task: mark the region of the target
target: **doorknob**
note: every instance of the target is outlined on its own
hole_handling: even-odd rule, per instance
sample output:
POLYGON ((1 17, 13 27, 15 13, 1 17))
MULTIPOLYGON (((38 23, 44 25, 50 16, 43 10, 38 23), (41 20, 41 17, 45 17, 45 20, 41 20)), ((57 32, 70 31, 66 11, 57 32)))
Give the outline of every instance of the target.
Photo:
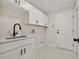
POLYGON ((57 29, 57 34, 59 34, 59 29, 57 29))
POLYGON ((79 38, 77 39, 75 38, 73 39, 74 41, 79 43, 79 38))
POLYGON ((59 34, 59 32, 56 33, 59 34))

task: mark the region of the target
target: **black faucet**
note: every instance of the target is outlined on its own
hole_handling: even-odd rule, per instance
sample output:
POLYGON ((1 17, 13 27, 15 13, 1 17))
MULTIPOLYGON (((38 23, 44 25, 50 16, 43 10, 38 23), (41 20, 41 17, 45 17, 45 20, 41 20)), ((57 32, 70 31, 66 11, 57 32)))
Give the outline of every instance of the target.
POLYGON ((16 25, 18 25, 20 30, 21 30, 21 25, 19 23, 15 23, 17 24, 14 24, 13 29, 13 36, 17 36, 15 35, 19 33, 17 32, 16 34, 15 29, 16 25))

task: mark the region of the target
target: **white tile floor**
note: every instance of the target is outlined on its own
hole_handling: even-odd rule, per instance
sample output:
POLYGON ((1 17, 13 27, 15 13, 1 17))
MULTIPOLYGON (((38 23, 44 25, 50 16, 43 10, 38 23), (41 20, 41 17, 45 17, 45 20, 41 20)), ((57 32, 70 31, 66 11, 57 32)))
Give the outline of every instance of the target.
POLYGON ((37 49, 35 52, 35 59, 73 59, 74 55, 73 52, 68 51, 63 49, 52 47, 44 47, 37 49))

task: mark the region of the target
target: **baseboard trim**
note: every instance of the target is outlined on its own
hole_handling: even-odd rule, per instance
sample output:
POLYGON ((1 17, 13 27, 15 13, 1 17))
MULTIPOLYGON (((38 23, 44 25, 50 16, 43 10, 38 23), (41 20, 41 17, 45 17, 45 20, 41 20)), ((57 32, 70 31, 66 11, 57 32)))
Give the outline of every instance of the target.
POLYGON ((56 44, 54 44, 46 43, 46 46, 56 47, 56 44))
POLYGON ((46 46, 53 47, 55 47, 61 49, 72 52, 74 51, 72 50, 61 47, 57 46, 56 44, 52 44, 46 43, 46 46))
POLYGON ((57 46, 57 48, 62 49, 68 51, 73 52, 74 50, 67 49, 62 47, 57 46))

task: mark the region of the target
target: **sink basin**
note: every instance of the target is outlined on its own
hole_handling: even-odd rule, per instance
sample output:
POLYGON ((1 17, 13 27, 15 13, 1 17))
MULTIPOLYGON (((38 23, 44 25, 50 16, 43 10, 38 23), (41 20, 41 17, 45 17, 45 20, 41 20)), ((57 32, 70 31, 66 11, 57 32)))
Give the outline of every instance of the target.
POLYGON ((17 36, 13 37, 9 37, 5 39, 12 39, 23 38, 28 37, 26 36, 17 36))

